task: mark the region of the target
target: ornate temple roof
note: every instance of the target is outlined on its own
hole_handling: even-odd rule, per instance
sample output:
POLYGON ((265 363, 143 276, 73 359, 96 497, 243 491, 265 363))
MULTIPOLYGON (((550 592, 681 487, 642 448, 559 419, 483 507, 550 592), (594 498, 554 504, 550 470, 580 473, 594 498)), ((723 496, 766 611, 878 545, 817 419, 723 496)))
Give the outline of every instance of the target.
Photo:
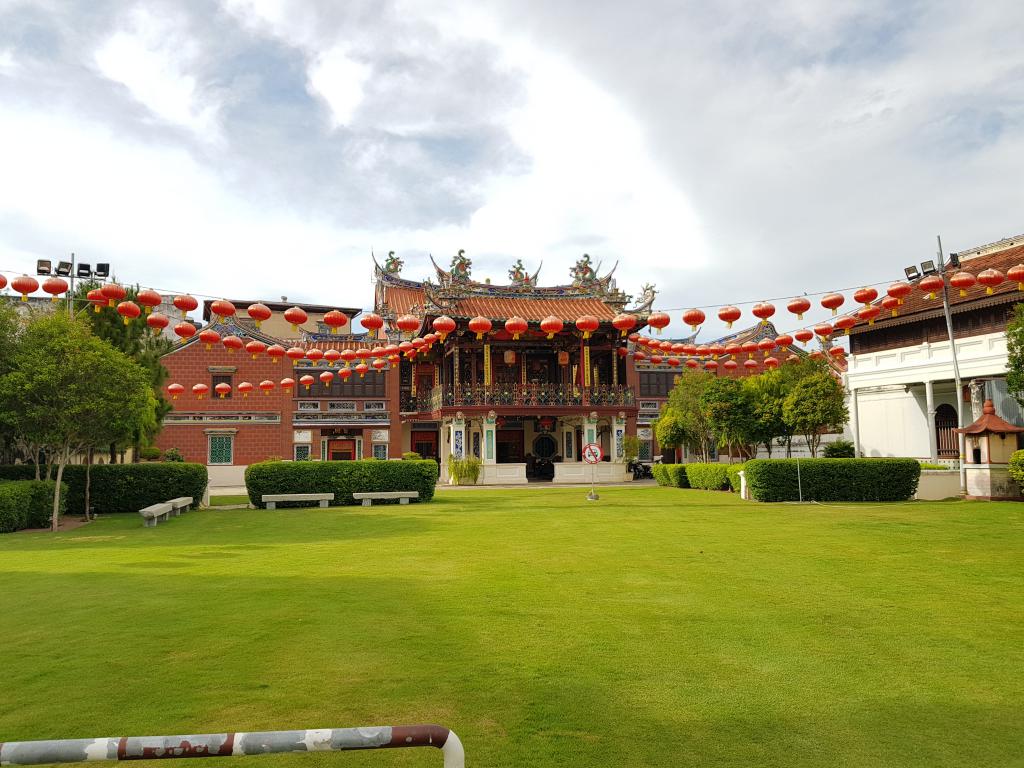
POLYGON ((996 434, 1008 434, 1024 432, 1024 427, 1020 427, 1010 424, 996 414, 992 399, 986 399, 983 406, 983 415, 973 423, 961 429, 953 429, 954 432, 970 435, 977 435, 989 433, 996 434))
POLYGON ((570 271, 572 282, 554 286, 537 285, 540 268, 530 275, 519 259, 508 272, 510 283, 497 285, 472 279, 472 263, 462 250, 452 258, 449 269, 444 269, 431 257, 436 279, 414 281, 401 278, 402 261, 391 252, 383 266, 374 259, 377 286, 375 300, 376 311, 390 321, 403 314, 411 314, 426 319, 446 314, 456 319, 468 319, 478 315, 500 321, 516 315, 530 321, 538 321, 553 314, 568 322, 588 313, 606 322, 623 310, 637 314, 641 325, 650 311, 656 293, 653 286, 645 286, 640 300, 634 307, 626 308, 632 298, 617 288, 613 278, 615 267, 599 276, 600 263, 594 266, 586 253, 570 271))

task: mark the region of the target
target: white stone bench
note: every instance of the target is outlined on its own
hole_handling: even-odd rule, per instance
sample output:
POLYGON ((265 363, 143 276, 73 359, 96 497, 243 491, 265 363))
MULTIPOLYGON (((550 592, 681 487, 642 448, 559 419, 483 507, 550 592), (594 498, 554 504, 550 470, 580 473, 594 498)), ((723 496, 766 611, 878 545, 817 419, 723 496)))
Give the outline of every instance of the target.
POLYGON ((173 516, 180 516, 181 511, 188 511, 191 507, 193 503, 193 497, 179 497, 166 502, 171 505, 173 516))
POLYGON ((334 493, 297 493, 295 494, 263 494, 261 497, 262 502, 266 504, 266 508, 271 510, 276 509, 276 503, 281 502, 304 501, 318 501, 321 508, 327 508, 328 502, 334 500, 334 493))
POLYGON ((374 499, 382 500, 393 499, 399 499, 399 504, 408 504, 410 499, 418 499, 420 494, 416 491, 407 492, 405 491, 394 491, 392 492, 361 492, 352 494, 354 499, 361 500, 363 506, 371 506, 374 499))
POLYGON ((172 504, 168 502, 164 502, 151 505, 138 511, 143 518, 145 527, 155 527, 161 521, 166 521, 173 510, 172 504))

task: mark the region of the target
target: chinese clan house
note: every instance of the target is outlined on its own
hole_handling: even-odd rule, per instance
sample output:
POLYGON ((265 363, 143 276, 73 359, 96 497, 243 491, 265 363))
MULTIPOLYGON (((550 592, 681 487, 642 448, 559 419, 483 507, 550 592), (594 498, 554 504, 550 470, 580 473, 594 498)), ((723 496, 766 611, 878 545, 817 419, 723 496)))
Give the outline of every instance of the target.
POLYGON ((417 282, 401 277, 403 262, 391 253, 383 266, 373 260, 376 279, 373 314, 347 308, 348 328, 327 327, 330 308, 304 304, 304 324, 255 327, 247 318, 214 316, 206 303, 207 328, 225 342, 208 344, 195 334, 163 358, 172 382, 200 382, 198 398, 187 392, 174 402, 159 439, 160 448, 178 447, 188 460, 209 464, 212 485, 241 484, 245 465, 273 457, 300 460, 397 459, 409 451, 440 461, 444 481, 449 458, 477 457, 481 463, 479 484, 604 482, 627 480, 624 439, 637 433, 637 373, 625 336, 644 327, 656 294, 649 285, 636 303, 614 285, 614 268, 602 276, 586 255, 572 267, 570 283, 549 287, 537 286, 539 270, 530 275, 518 261, 504 286, 473 280, 471 260, 460 250, 446 270, 432 260, 432 278, 417 282), (223 348, 228 336, 236 337, 263 354, 223 348), (590 443, 600 446, 600 462, 585 463, 582 449, 590 443), (292 359, 269 359, 264 351, 276 346, 292 359))

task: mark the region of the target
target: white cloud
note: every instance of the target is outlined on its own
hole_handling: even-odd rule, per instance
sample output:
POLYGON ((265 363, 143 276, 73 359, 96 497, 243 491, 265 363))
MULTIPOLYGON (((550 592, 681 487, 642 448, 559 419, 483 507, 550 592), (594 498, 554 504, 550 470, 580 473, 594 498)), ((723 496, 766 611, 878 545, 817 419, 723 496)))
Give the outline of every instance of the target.
POLYGON ((308 69, 309 83, 311 91, 323 97, 331 109, 334 127, 348 125, 362 100, 364 85, 370 75, 370 68, 366 65, 350 58, 341 46, 335 46, 317 57, 308 69))

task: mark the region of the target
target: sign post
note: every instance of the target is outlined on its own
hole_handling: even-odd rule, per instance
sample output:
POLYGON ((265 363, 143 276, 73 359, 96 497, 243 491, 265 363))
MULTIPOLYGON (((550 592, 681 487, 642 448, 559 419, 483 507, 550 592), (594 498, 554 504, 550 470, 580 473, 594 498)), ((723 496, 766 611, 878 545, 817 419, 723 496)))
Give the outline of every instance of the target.
POLYGON ((596 466, 603 458, 603 452, 601 446, 596 443, 588 443, 583 447, 582 454, 584 461, 592 467, 591 473, 592 485, 591 490, 587 496, 587 500, 598 500, 599 498, 595 488, 596 466))

